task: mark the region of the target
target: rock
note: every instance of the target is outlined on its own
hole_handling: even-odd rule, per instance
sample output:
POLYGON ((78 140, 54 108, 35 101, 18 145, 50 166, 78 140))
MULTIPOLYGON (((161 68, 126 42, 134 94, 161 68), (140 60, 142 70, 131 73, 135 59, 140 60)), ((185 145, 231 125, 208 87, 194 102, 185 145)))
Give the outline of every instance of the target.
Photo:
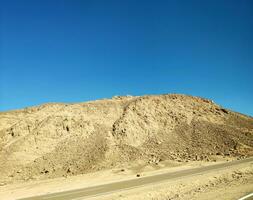
POLYGON ((3 186, 7 184, 3 182, 0 182, 0 186, 3 186))
POLYGON ((229 111, 223 108, 220 109, 223 113, 228 114, 229 112, 229 111))
MULTIPOLYGON (((207 160, 206 154, 212 160, 217 151, 217 157, 227 150, 235 149, 235 144, 239 144, 237 151, 230 152, 230 156, 248 155, 252 154, 252 142, 253 119, 225 109, 222 111, 219 105, 209 103, 198 98, 184 95, 159 95, 147 96, 140 97, 115 97, 116 99, 109 99, 73 104, 47 104, 29 109, 29 116, 23 109, 12 112, 1 112, 1 119, 4 119, 1 131, 0 148, 7 146, 7 155, 11 158, 6 162, 6 155, 0 158, 1 168, 6 169, 16 177, 22 178, 28 175, 35 176, 39 179, 58 177, 64 174, 70 175, 75 174, 83 174, 101 169, 110 169, 117 166, 131 166, 135 164, 149 162, 154 169, 160 162, 160 156, 165 161, 175 161, 174 164, 195 160, 207 160), (35 158, 28 163, 26 158, 35 158), (11 134, 12 127, 14 132, 14 138, 11 134), (214 111, 218 111, 222 115, 217 115, 214 111), (23 139, 15 142, 19 137, 23 139), (19 168, 23 170, 16 173, 19 168), (248 148, 243 148, 246 144, 248 148), (25 155, 24 159, 20 156, 25 155)), ((3 172, 3 177, 9 174, 3 172)), ((124 171, 118 168, 117 172, 124 171)), ((16 178, 8 178, 14 181, 16 178)))

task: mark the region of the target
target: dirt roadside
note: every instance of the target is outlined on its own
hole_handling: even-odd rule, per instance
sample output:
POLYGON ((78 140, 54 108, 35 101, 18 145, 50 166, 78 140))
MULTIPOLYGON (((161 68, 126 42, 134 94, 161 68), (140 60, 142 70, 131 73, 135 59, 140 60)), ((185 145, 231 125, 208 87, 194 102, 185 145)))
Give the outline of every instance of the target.
MULTIPOLYGON (((248 192, 252 189, 252 179, 253 169, 251 164, 241 164, 227 169, 208 173, 203 175, 179 179, 176 181, 170 181, 152 186, 148 186, 136 189, 119 192, 106 196, 99 196, 99 199, 158 199, 205 199, 212 196, 217 195, 227 192, 226 197, 230 195, 236 195, 239 197, 248 192), (232 187, 233 193, 230 192, 232 187), (237 189, 239 185, 241 189, 237 189), (218 194, 217 191, 221 192, 218 194)), ((14 184, 0 187, 0 196, 6 200, 10 200, 32 196, 58 192, 103 184, 125 180, 136 178, 136 172, 134 168, 124 170, 120 169, 115 169, 111 171, 107 171, 92 173, 86 175, 64 178, 40 181, 33 181, 26 183, 14 184)), ((159 174, 169 172, 175 172, 186 169, 191 169, 196 167, 210 165, 210 163, 198 162, 194 163, 190 163, 179 166, 163 168, 156 170, 152 170, 148 167, 141 171, 141 176, 146 176, 159 174)))
POLYGON ((242 165, 205 174, 191 177, 185 177, 179 180, 173 181, 164 182, 156 185, 133 189, 128 191, 120 192, 109 195, 103 197, 95 198, 93 199, 110 200, 114 200, 118 199, 123 200, 177 200, 191 199, 202 200, 211 200, 215 199, 224 200, 236 200, 245 195, 253 192, 253 164, 242 164, 242 165))

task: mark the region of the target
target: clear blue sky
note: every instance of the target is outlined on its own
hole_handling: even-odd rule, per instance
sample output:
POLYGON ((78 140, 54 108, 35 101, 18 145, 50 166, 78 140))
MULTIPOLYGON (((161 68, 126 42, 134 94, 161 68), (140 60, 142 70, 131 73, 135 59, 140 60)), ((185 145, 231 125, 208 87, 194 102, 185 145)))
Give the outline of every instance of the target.
POLYGON ((122 1, 70 0, 66 1, 46 0, 1 0, 0 8, 0 110, 16 109, 48 102, 79 102, 101 98, 106 98, 116 95, 135 95, 173 93, 181 93, 205 97, 211 99, 225 107, 253 116, 253 1, 248 0, 191 0, 145 1, 128 0, 122 1))

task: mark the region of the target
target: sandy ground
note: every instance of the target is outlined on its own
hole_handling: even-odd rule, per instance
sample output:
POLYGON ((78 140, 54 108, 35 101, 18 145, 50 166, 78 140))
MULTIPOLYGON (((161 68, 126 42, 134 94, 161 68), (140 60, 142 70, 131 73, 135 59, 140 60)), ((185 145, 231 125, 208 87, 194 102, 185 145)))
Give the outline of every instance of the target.
POLYGON ((156 200, 183 200, 187 199, 206 200, 211 200, 215 199, 224 200, 235 200, 248 194, 253 192, 253 164, 242 164, 242 165, 230 168, 201 175, 189 177, 185 177, 179 180, 173 181, 169 181, 154 185, 133 189, 112 194, 103 197, 95 198, 90 199, 113 200, 156 200))
MULTIPOLYGON (((141 176, 145 176, 158 174, 167 172, 171 172, 180 170, 226 162, 227 161, 222 160, 218 162, 204 162, 198 161, 189 163, 167 162, 162 162, 159 166, 141 165, 141 163, 128 167, 117 168, 83 175, 59 178, 51 179, 50 180, 22 182, 3 186, 0 187, 0 197, 6 200, 10 200, 32 196, 58 192, 103 184, 122 180, 135 179, 137 174, 141 174, 141 176)), ((166 195, 175 195, 178 193, 185 193, 185 195, 201 195, 204 190, 196 191, 195 190, 209 184, 211 187, 205 187, 205 192, 209 192, 210 196, 213 189, 220 184, 220 183, 224 185, 224 181, 222 178, 223 175, 230 177, 237 169, 232 168, 214 175, 217 177, 215 179, 213 173, 209 175, 207 180, 203 179, 207 176, 199 177, 196 181, 195 177, 192 181, 191 177, 185 181, 181 181, 174 182, 172 187, 171 183, 165 183, 150 187, 146 187, 113 194, 101 198, 108 199, 116 199, 120 198, 125 199, 153 199, 154 197, 158 199, 169 199, 166 195), (139 196, 133 195, 138 191, 139 196), (191 186, 193 180, 196 182, 191 186), (221 182, 217 181, 221 179, 221 182)), ((253 172, 252 166, 240 165, 240 172, 244 175, 239 178, 240 182, 238 184, 245 189, 244 184, 241 180, 241 178, 248 179, 250 174, 246 174, 251 170, 252 174, 253 172)), ((228 180, 234 184, 234 180, 228 180)), ((249 185, 247 190, 250 190, 249 185)))

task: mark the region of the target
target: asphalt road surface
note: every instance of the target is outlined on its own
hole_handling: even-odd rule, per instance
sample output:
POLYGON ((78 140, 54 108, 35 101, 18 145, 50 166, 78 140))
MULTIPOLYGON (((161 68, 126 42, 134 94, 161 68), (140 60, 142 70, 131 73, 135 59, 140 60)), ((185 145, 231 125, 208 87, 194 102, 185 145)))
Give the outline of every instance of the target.
POLYGON ((73 190, 37 196, 21 199, 19 200, 79 200, 107 194, 123 190, 127 190, 129 189, 157 183, 174 179, 182 178, 188 176, 192 176, 206 173, 210 171, 213 171, 226 168, 231 166, 235 166, 244 163, 248 163, 253 162, 253 157, 247 159, 229 162, 196 168, 183 170, 174 172, 169 172, 161 174, 151 176, 141 177, 137 177, 134 179, 116 182, 100 185, 73 190))

